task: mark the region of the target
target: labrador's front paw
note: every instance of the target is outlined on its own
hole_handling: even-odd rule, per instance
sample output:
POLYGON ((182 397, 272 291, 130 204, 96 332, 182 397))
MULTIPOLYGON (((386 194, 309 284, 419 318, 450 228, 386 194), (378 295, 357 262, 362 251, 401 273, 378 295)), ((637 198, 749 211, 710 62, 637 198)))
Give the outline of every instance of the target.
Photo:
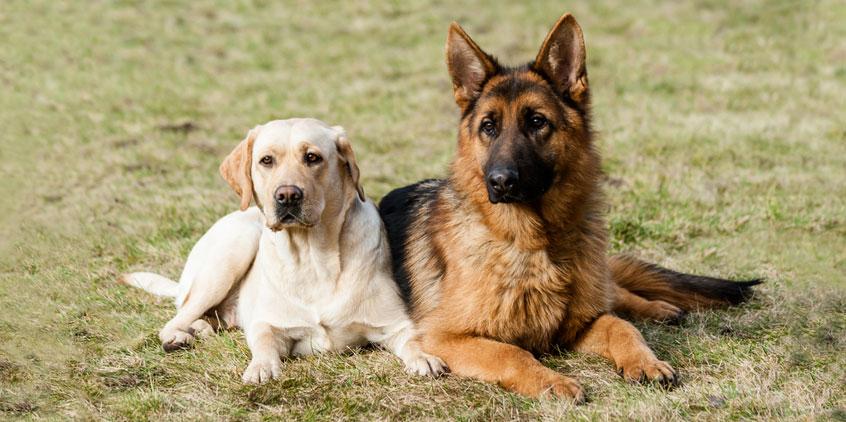
POLYGON ((404 361, 406 368, 406 372, 422 376, 439 376, 448 370, 447 366, 440 358, 423 352, 418 352, 404 361))
POLYGON ((278 357, 274 358, 258 358, 254 357, 245 371, 242 377, 243 382, 247 384, 260 384, 265 383, 273 379, 278 379, 281 375, 281 361, 278 357))
POLYGON ((165 352, 171 352, 190 348, 193 345, 195 338, 193 334, 193 329, 189 328, 188 331, 173 329, 166 327, 158 334, 165 352))

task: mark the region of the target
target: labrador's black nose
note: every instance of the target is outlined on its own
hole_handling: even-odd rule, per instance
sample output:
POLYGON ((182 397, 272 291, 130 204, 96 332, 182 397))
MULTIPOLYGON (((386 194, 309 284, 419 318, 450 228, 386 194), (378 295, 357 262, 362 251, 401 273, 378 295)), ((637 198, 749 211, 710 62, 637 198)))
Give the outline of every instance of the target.
POLYGON ((303 197, 303 193, 302 189, 296 186, 289 185, 285 185, 277 188, 275 192, 275 198, 278 204, 286 206, 296 206, 301 204, 303 197))

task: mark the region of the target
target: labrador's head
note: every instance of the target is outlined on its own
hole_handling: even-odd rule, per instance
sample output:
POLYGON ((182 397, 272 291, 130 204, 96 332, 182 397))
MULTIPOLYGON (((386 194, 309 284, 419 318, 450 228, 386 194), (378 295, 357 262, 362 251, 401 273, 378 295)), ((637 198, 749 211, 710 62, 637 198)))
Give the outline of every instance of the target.
POLYGON ((359 172, 352 149, 341 126, 330 126, 316 119, 290 119, 272 121, 251 130, 246 137, 225 159, 220 168, 220 173, 241 198, 241 210, 246 210, 253 199, 266 217, 267 226, 275 231, 291 228, 308 228, 319 224, 325 213, 339 213, 356 194, 363 201, 365 197, 359 181, 359 172))

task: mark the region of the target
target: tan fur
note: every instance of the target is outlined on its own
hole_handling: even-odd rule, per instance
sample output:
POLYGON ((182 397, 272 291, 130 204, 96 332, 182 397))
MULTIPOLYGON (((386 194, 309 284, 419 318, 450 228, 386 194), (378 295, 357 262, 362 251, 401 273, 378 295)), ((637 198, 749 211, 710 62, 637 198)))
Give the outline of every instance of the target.
MULTIPOLYGON (((346 163, 346 168, 349 174, 352 183, 358 195, 360 200, 364 201, 366 197, 363 187, 360 181, 360 171, 356 161, 355 154, 349 141, 346 135, 342 134, 336 143, 339 156, 342 161, 346 163)), ((342 133, 344 133, 343 128, 336 126, 334 128, 342 133)))
POLYGON ((197 336, 206 336, 222 326, 242 328, 252 357, 241 379, 246 383, 262 383, 281 376, 283 357, 344 350, 368 343, 379 344, 398 356, 411 374, 438 375, 445 369, 442 360, 423 352, 390 271, 390 254, 384 227, 374 203, 364 196, 354 152, 342 128, 309 118, 271 121, 252 130, 220 166, 221 174, 241 197, 241 210, 219 219, 192 248, 178 283, 153 273, 137 272, 120 276, 119 282, 175 299, 177 313, 158 333, 166 352, 190 347, 197 336), (296 208, 274 197, 277 190, 296 187, 300 194, 296 208), (248 207, 253 198, 260 207, 248 207))
MULTIPOLYGON (((549 352, 556 344, 601 355, 613 361, 627 379, 646 379, 670 382, 676 377, 670 365, 657 359, 632 325, 609 314, 616 300, 631 301, 633 296, 613 284, 606 254, 608 234, 602 213, 605 207, 599 188, 600 160, 593 145, 586 115, 530 92, 508 101, 485 95, 512 78, 549 86, 546 80, 530 69, 499 76, 485 53, 454 23, 447 43, 447 62, 452 76, 457 104, 466 112, 459 129, 459 144, 447 187, 439 191, 435 204, 420 210, 406 244, 413 315, 420 328, 424 349, 442 358, 455 374, 497 383, 510 390, 533 397, 547 394, 582 401, 584 394, 577 382, 541 365, 532 354, 549 352), (567 119, 553 122, 561 130, 544 145, 543 155, 555 159, 555 182, 536 204, 491 204, 486 193, 483 167, 490 154, 488 146, 473 133, 486 113, 493 112, 503 121, 503 131, 510 130, 526 107, 544 111, 548 117, 567 119)), ((540 50, 534 66, 552 73, 553 89, 562 89, 583 106, 590 107, 582 30, 569 14, 556 23, 540 50)), ((510 154, 507 144, 499 153, 510 154)))
POLYGON ((578 101, 586 101, 588 85, 586 67, 586 50, 582 30, 572 15, 565 14, 553 27, 542 44, 541 48, 535 60, 535 66, 551 75, 558 75, 562 76, 553 80, 559 89, 566 90, 572 98, 578 101), (561 61, 565 58, 579 65, 572 66, 570 72, 560 72, 559 68, 568 65, 561 61))
POLYGON ((245 139, 241 141, 231 153, 227 156, 219 167, 219 171, 222 176, 241 199, 240 204, 240 210, 243 211, 248 208, 253 198, 253 186, 251 174, 252 160, 252 151, 253 145, 259 130, 259 126, 249 131, 245 139))
POLYGON ((626 379, 638 381, 645 380, 674 379, 675 375, 673 368, 666 362, 658 360, 650 349, 637 329, 628 322, 607 314, 596 319, 582 337, 572 345, 573 350, 586 353, 598 354, 613 362, 618 370, 626 379))
POLYGON ((650 300, 635 294, 628 290, 619 286, 615 286, 615 290, 614 311, 640 319, 645 319, 657 321, 673 321, 683 315, 683 311, 676 306, 662 300, 650 300))
MULTIPOLYGON (((718 298, 710 297, 692 292, 679 290, 666 283, 667 276, 660 273, 651 265, 630 256, 619 255, 609 258, 609 264, 613 279, 623 289, 629 292, 632 296, 643 297, 645 301, 653 303, 657 302, 668 303, 675 309, 677 314, 682 310, 693 310, 726 306, 727 302, 718 298)), ((623 301, 618 304, 619 311, 631 313, 634 317, 649 319, 663 319, 654 317, 649 310, 639 310, 637 306, 633 306, 632 301, 622 297, 623 301)), ((673 318, 672 312, 668 312, 667 318, 673 318)), ((663 304, 658 306, 666 308, 663 304)))
POLYGON ((478 94, 486 75, 491 73, 495 70, 492 61, 486 58, 482 60, 475 60, 479 57, 484 57, 485 53, 479 47, 463 30, 457 23, 452 22, 448 38, 448 46, 454 44, 462 44, 465 48, 459 49, 447 49, 447 62, 449 67, 464 67, 469 70, 460 77, 453 75, 453 83, 455 99, 459 106, 463 108, 478 94))

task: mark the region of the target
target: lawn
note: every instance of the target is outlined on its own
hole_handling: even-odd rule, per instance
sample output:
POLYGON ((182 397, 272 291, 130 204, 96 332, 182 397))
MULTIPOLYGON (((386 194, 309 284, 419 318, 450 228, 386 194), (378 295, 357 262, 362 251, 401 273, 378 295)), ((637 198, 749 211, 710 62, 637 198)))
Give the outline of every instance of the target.
POLYGON ((532 419, 846 419, 846 132, 846 3, 839 1, 703 1, 481 2, 445 2, 107 1, 5 0, 0 7, 0 418, 213 419, 532 419), (735 278, 764 277, 767 281, 753 302, 736 309, 690 315, 680 327, 639 323, 649 344, 681 372, 683 385, 671 391, 625 383, 605 360, 564 352, 542 358, 545 364, 581 380, 590 402, 576 407, 556 400, 528 400, 487 384, 451 377, 433 380, 407 376, 394 356, 376 349, 286 361, 283 379, 261 387, 243 386, 239 378, 250 356, 241 332, 227 332, 199 343, 193 350, 165 355, 155 334, 174 311, 171 304, 113 282, 120 272, 145 269, 176 277, 191 246, 216 219, 237 207, 237 199, 216 173, 220 161, 253 125, 275 118, 311 116, 345 126, 357 151, 368 195, 377 199, 398 185, 443 175, 455 149, 457 115, 442 50, 450 21, 457 20, 486 49, 510 64, 533 58, 547 30, 563 11, 572 11, 585 30, 598 142, 603 153, 613 251, 628 251, 675 269, 735 278))

